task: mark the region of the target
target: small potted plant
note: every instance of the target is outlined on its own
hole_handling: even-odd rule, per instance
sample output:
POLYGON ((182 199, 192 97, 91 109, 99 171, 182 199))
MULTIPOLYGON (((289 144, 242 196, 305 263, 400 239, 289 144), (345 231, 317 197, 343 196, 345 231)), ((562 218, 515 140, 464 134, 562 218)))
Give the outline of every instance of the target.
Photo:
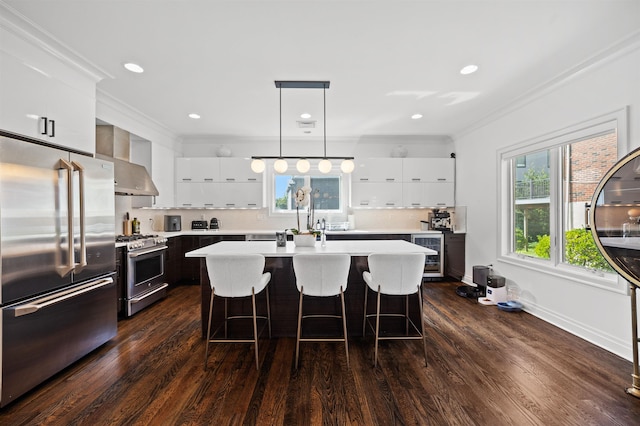
POLYGON ((314 217, 314 208, 313 197, 311 197, 312 189, 306 186, 296 190, 295 197, 297 224, 298 228, 291 228, 290 230, 294 237, 294 242, 296 246, 303 246, 310 247, 315 245, 316 238, 321 234, 321 232, 313 229, 314 217), (306 221, 306 227, 302 228, 300 224, 300 213, 301 207, 304 212, 305 207, 307 212, 306 221))

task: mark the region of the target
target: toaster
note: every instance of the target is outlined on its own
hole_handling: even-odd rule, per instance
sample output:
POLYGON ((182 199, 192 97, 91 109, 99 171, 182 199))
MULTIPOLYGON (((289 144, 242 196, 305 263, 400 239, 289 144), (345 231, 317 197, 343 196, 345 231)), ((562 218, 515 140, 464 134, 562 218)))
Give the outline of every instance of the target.
POLYGON ((205 230, 208 228, 208 224, 206 220, 195 220, 191 222, 191 229, 194 230, 205 230))

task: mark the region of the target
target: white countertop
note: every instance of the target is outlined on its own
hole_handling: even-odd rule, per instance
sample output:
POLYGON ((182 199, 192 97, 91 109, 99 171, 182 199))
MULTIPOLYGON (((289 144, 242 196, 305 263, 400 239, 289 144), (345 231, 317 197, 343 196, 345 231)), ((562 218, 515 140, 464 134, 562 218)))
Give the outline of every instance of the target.
MULTIPOLYGON (((282 232, 285 230, 272 230, 238 229, 221 229, 219 230, 186 230, 171 232, 157 232, 157 234, 169 238, 175 236, 189 235, 194 236, 221 235, 246 235, 250 234, 255 235, 275 235, 276 232, 282 232)), ((342 235, 375 234, 403 234, 408 235, 412 234, 441 233, 440 231, 423 231, 419 229, 368 229, 364 230, 356 229, 357 230, 337 231, 339 230, 330 231, 326 231, 326 235, 342 235)))
POLYGON ((348 254, 352 256, 366 256, 372 253, 411 253, 420 252, 430 255, 438 254, 436 251, 402 240, 333 240, 327 242, 324 248, 318 240, 314 247, 297 247, 290 240, 285 247, 277 247, 276 241, 223 241, 186 253, 184 257, 205 257, 209 254, 233 254, 254 253, 261 254, 267 257, 290 257, 299 253, 331 253, 348 254))

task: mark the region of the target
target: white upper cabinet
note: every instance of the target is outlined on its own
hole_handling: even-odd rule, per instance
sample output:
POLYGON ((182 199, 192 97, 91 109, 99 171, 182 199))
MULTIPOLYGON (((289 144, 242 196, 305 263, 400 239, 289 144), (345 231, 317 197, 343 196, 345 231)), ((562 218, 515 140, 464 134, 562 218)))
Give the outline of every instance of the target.
POLYGON ((183 208, 191 208, 196 207, 205 208, 224 207, 221 195, 220 185, 217 183, 191 182, 178 182, 176 190, 176 207, 183 208))
POLYGON ((55 57, 5 30, 0 27, 0 92, 2 98, 0 102, 0 129, 12 132, 71 149, 88 153, 95 153, 95 86, 97 79, 91 78, 55 57))
POLYGON ((451 158, 404 158, 402 170, 403 176, 403 182, 443 182, 453 183, 455 171, 454 164, 455 159, 451 158))
POLYGON ((176 159, 176 182, 220 182, 220 159, 216 157, 211 157, 189 158, 184 157, 176 159))
POLYGON ((220 198, 222 204, 221 207, 230 208, 259 208, 263 206, 263 185, 250 182, 242 182, 238 183, 234 182, 220 184, 221 191, 220 198))
POLYGON ((357 160, 356 167, 351 179, 351 207, 359 208, 382 207, 399 207, 432 208, 452 207, 455 203, 455 160, 451 158, 369 158, 357 160))
POLYGON ((403 185, 403 202, 406 207, 440 208, 447 207, 455 207, 454 188, 454 183, 420 182, 405 182, 403 185))
POLYGON ((193 208, 261 208, 264 204, 262 174, 257 174, 251 171, 250 160, 242 158, 198 157, 188 158, 176 158, 176 207, 193 208))
POLYGON ((355 168, 352 174, 352 182, 401 182, 403 175, 403 163, 401 158, 365 158, 367 159, 355 160, 356 164, 355 168))
POLYGON ((387 182, 356 182, 352 183, 351 206, 354 207, 403 207, 402 191, 402 187, 401 183, 387 182))
POLYGON ((262 182, 263 173, 256 173, 251 170, 251 159, 243 158, 220 158, 220 180, 223 182, 237 183, 248 182, 262 182))

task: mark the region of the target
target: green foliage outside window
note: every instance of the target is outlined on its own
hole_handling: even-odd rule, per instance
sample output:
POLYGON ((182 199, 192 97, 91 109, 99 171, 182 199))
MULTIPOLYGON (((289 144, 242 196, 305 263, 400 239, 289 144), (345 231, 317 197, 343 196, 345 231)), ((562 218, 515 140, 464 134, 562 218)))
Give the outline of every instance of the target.
POLYGON ((538 236, 538 242, 535 247, 534 251, 538 257, 547 259, 550 258, 550 239, 549 235, 538 236))
POLYGON ((591 269, 604 270, 612 273, 614 271, 598 250, 593 239, 591 232, 583 228, 577 228, 572 230, 566 231, 565 235, 566 243, 566 251, 565 255, 567 263, 574 265, 582 266, 591 269))
MULTIPOLYGON (((600 270, 608 272, 614 272, 611 267, 598 250, 593 239, 591 232, 583 228, 577 228, 565 232, 565 262, 569 264, 584 267, 590 269, 600 270)), ((543 235, 538 237, 538 243, 535 248, 535 253, 538 257, 548 259, 550 256, 550 239, 549 235, 543 235)))

